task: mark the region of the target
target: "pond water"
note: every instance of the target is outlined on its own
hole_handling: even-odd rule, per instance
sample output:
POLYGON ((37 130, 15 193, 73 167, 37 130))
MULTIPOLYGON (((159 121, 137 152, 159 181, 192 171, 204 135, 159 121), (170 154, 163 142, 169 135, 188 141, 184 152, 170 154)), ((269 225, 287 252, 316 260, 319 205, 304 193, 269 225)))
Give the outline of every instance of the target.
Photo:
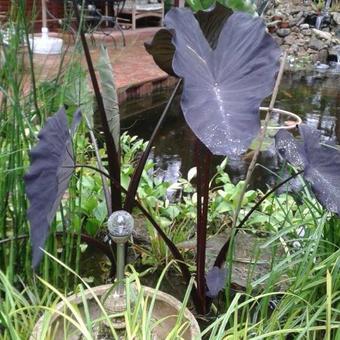
MULTIPOLYGON (((323 141, 332 140, 340 143, 340 74, 331 71, 321 72, 310 70, 304 71, 285 72, 278 96, 275 107, 296 113, 309 125, 321 129, 323 141)), ((193 166, 193 147, 195 138, 186 124, 180 109, 178 96, 172 106, 157 138, 152 156, 156 163, 163 171, 164 179, 171 182, 176 180, 181 175, 186 177, 187 171, 193 166)), ((122 126, 123 130, 128 130, 130 134, 137 135, 148 140, 170 94, 172 90, 164 90, 148 97, 126 103, 122 107, 123 122, 122 126)), ((240 159, 229 160, 227 170, 234 182, 244 178, 251 153, 240 159)), ((270 172, 259 166, 254 175, 253 187, 265 188, 266 184, 271 184, 273 178, 270 172)), ((272 170, 277 168, 273 146, 260 154, 259 163, 272 170)), ((217 164, 223 159, 217 156, 215 162, 217 164)), ((268 106, 269 98, 262 104, 268 106)), ((274 116, 273 119, 279 122, 280 118, 274 116)))

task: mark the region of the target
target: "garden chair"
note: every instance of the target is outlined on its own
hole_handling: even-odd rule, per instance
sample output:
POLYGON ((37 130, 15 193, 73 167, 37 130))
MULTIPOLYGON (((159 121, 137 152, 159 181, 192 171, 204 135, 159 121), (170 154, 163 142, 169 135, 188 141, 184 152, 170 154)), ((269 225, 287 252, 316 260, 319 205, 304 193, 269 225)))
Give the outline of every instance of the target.
MULTIPOLYGON (((87 0, 84 4, 84 9, 82 13, 84 26, 83 27, 86 33, 90 35, 90 38, 93 44, 95 44, 94 34, 99 32, 106 36, 110 36, 116 45, 115 39, 112 35, 112 31, 105 30, 105 27, 111 26, 113 29, 117 29, 121 34, 124 48, 126 44, 124 33, 117 19, 116 15, 120 13, 121 6, 124 6, 124 0, 87 0), (113 10, 113 15, 109 15, 107 9, 110 7, 117 10, 113 10), (105 12, 103 15, 103 9, 105 12)), ((63 30, 68 31, 72 36, 75 42, 77 31, 73 26, 74 17, 73 16, 73 5, 71 1, 65 1, 66 5, 65 10, 65 18, 58 18, 46 7, 47 14, 51 19, 56 21, 61 26, 63 30)), ((78 1, 79 10, 81 8, 82 1, 78 1)), ((62 2, 65 0, 59 0, 62 2)))
POLYGON ((112 31, 105 30, 105 27, 110 26, 114 29, 117 29, 121 34, 124 48, 126 46, 126 42, 125 38, 124 33, 117 18, 125 4, 125 0, 94 0, 85 2, 86 6, 84 13, 84 17, 85 23, 88 28, 88 33, 92 35, 99 32, 103 34, 112 38, 115 43, 114 37, 112 35, 112 31), (113 8, 113 15, 109 15, 108 8, 113 8), (105 9, 105 14, 102 13, 102 9, 105 9))
MULTIPOLYGON (((163 0, 126 0, 125 5, 121 12, 123 14, 131 17, 130 22, 126 23, 124 21, 124 26, 132 27, 132 31, 136 29, 136 21, 142 18, 149 17, 156 17, 160 19, 159 22, 160 26, 162 25, 164 16, 164 4, 163 0)), ((120 16, 118 19, 121 20, 120 16)))

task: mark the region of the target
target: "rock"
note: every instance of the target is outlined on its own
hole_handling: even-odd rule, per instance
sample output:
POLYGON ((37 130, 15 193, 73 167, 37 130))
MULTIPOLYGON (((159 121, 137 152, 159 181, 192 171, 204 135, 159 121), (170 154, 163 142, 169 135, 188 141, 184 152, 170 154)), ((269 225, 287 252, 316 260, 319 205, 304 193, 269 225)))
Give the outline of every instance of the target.
POLYGON ((333 19, 337 25, 340 25, 340 12, 335 12, 333 13, 332 14, 333 19))
POLYGON ((293 27, 297 25, 297 21, 294 19, 288 21, 288 25, 289 27, 293 27))
POLYGON ((332 55, 336 56, 338 52, 337 50, 339 49, 335 48, 331 48, 333 49, 329 49, 328 53, 330 54, 328 55, 332 55))
MULTIPOLYGON (((275 249, 272 247, 260 247, 268 240, 265 238, 259 238, 253 235, 240 231, 235 238, 235 250, 232 269, 232 282, 242 287, 247 287, 248 282, 254 281, 268 273, 272 270, 272 260, 278 261, 285 257, 284 247, 279 246, 275 249)), ((216 235, 208 239, 207 244, 207 260, 206 267, 211 268, 214 260, 219 252, 219 251, 226 241, 230 236, 230 232, 228 233, 216 235)), ((280 289, 284 290, 286 285, 280 285, 280 289)), ((262 283, 259 288, 265 287, 265 283, 262 283)))
POLYGON ((295 20, 295 25, 298 26, 299 26, 304 23, 305 19, 304 17, 300 18, 299 20, 295 20))
MULTIPOLYGON (((296 15, 294 15, 294 18, 297 20, 299 20, 304 17, 304 12, 303 11, 299 11, 296 15)), ((292 14, 294 14, 294 13, 293 11, 292 14)))
POLYGON ((308 63, 319 61, 322 63, 327 63, 327 58, 330 50, 340 44, 340 12, 335 12, 334 10, 324 17, 322 28, 315 30, 315 22, 317 15, 310 4, 305 5, 303 0, 271 0, 266 16, 268 22, 277 20, 281 22, 273 22, 273 28, 269 27, 272 31, 277 30, 272 35, 276 42, 280 45, 282 49, 287 51, 290 57, 296 59, 308 59, 308 63))
POLYGON ((312 55, 317 54, 317 51, 316 51, 312 49, 308 48, 307 51, 308 54, 312 55))
POLYGON ((312 30, 310 29, 306 29, 301 31, 304 36, 311 36, 312 34, 312 30))
POLYGON ((274 35, 273 38, 280 47, 283 43, 283 38, 277 37, 279 36, 274 35))
POLYGON ((297 53, 299 50, 299 46, 297 44, 293 44, 291 47, 291 50, 295 53, 297 53))
POLYGON ((296 44, 297 38, 295 35, 291 34, 289 35, 288 36, 284 38, 284 43, 290 45, 294 44, 295 42, 296 44))
POLYGON ((328 32, 326 32, 316 29, 313 28, 312 30, 314 34, 318 37, 322 39, 329 40, 333 39, 332 38, 332 34, 328 32))
POLYGON ((335 31, 335 37, 340 39, 340 25, 335 31))
POLYGON ((276 32, 278 36, 283 38, 287 36, 291 33, 291 30, 287 28, 281 28, 283 29, 278 29, 276 32))
POLYGON ((326 64, 328 59, 328 51, 327 49, 323 49, 318 52, 318 59, 322 64, 326 64))
POLYGON ((319 50, 323 49, 325 46, 325 44, 321 41, 318 39, 314 37, 310 40, 309 46, 311 49, 319 51, 317 50, 319 50))
POLYGON ((134 220, 134 224, 135 224, 133 232, 133 238, 135 243, 149 245, 151 244, 151 242, 149 234, 147 230, 146 223, 147 223, 144 217, 142 216, 136 216, 134 220))
POLYGON ((284 14, 280 12, 277 12, 273 15, 272 20, 284 20, 282 19, 286 16, 284 14))
POLYGON ((305 48, 301 47, 299 47, 299 52, 298 50, 299 55, 305 55, 306 53, 306 52, 305 48))
POLYGON ((294 9, 293 8, 290 12, 292 16, 293 15, 297 17, 301 17, 305 14, 304 13, 299 7, 294 9))
POLYGON ((311 56, 311 60, 314 65, 317 61, 319 61, 318 57, 319 58, 318 54, 312 54, 311 56))

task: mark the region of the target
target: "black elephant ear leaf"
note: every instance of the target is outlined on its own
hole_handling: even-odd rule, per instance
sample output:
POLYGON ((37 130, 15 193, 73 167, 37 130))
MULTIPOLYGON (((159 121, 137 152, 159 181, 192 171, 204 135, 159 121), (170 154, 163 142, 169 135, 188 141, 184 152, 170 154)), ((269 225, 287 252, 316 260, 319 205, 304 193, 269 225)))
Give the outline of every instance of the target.
POLYGON ((216 297, 221 290, 225 287, 226 273, 226 269, 224 268, 220 268, 216 266, 213 266, 208 272, 206 276, 206 282, 208 290, 207 292, 207 296, 212 298, 216 297))
MULTIPOLYGON (((217 45, 220 32, 225 22, 233 12, 232 10, 216 2, 214 9, 205 11, 198 11, 195 15, 202 31, 213 50, 217 45)), ((148 53, 152 55, 155 62, 161 69, 172 76, 176 76, 173 70, 172 65, 173 57, 175 52, 175 48, 171 41, 172 41, 172 35, 170 31, 166 29, 160 29, 154 36, 153 41, 145 43, 145 47, 148 53)))
POLYGON ((318 200, 326 209, 339 215, 340 215, 340 151, 333 147, 320 144, 321 132, 306 125, 302 124, 299 129, 304 141, 305 149, 308 159, 308 164, 305 166, 304 177, 311 185, 312 190, 318 200))
POLYGON ((311 127, 306 124, 300 124, 299 127, 299 131, 302 138, 304 142, 303 144, 304 146, 304 151, 310 161, 311 156, 312 158, 313 156, 313 152, 316 148, 320 148, 321 147, 320 142, 321 135, 321 131, 311 127))
POLYGON ((228 19, 233 13, 231 9, 220 4, 221 3, 216 3, 214 8, 211 10, 199 11, 195 13, 195 16, 205 37, 212 49, 216 49, 219 37, 225 23, 228 19))
POLYGON ((280 130, 275 136, 275 145, 276 149, 281 157, 282 157, 291 164, 296 167, 301 169, 307 164, 307 160, 303 142, 302 141, 298 141, 286 130, 280 130))
MULTIPOLYGON (((304 188, 304 184, 302 180, 298 177, 294 177, 289 180, 286 184, 279 187, 276 191, 278 195, 282 194, 286 194, 288 192, 293 194, 297 194, 301 193, 304 188)), ((280 181, 281 183, 291 177, 291 175, 286 168, 284 172, 281 176, 280 181)))
POLYGON ((181 105, 187 123, 199 139, 214 154, 235 157, 246 151, 252 141, 258 133, 260 128, 259 109, 262 100, 272 92, 278 67, 280 50, 274 40, 267 34, 265 25, 261 18, 254 18, 244 13, 235 13, 230 16, 224 25, 219 36, 216 48, 212 49, 205 37, 196 19, 190 10, 183 8, 169 11, 165 20, 166 27, 174 32, 172 42, 176 49, 173 61, 173 70, 180 77, 184 78, 184 86, 181 105))
POLYGON ((176 76, 172 69, 172 61, 175 50, 175 47, 171 44, 172 34, 168 30, 164 29, 159 29, 154 36, 152 42, 145 42, 144 45, 146 50, 153 58, 155 63, 164 71, 170 75, 176 76))
MULTIPOLYGON (((298 127, 303 141, 295 141, 295 143, 298 147, 300 159, 303 159, 304 178, 311 186, 311 188, 317 199, 326 209, 339 215, 340 215, 340 151, 332 146, 329 146, 320 144, 320 137, 321 135, 319 131, 304 124, 302 124, 298 127)), ((284 133, 282 131, 279 136, 280 137, 279 141, 275 141, 280 145, 279 151, 285 148, 284 154, 289 156, 284 158, 293 165, 297 165, 295 161, 296 158, 291 156, 289 149, 293 144, 294 147, 294 139, 288 132, 284 133), (283 144, 282 141, 290 138, 290 143, 283 144)))
MULTIPOLYGON (((69 132, 65 110, 62 107, 54 116, 50 117, 38 135, 39 141, 37 145, 33 148, 30 154, 31 158, 31 165, 24 178, 26 188, 26 192, 30 205, 27 215, 31 226, 31 238, 33 257, 32 264, 35 269, 40 261, 42 256, 42 252, 40 248, 43 248, 48 235, 50 225, 55 215, 73 172, 74 163, 71 136, 69 132)), ((74 115, 71 130, 72 134, 75 133, 77 126, 80 122, 81 114, 78 110, 74 115)))

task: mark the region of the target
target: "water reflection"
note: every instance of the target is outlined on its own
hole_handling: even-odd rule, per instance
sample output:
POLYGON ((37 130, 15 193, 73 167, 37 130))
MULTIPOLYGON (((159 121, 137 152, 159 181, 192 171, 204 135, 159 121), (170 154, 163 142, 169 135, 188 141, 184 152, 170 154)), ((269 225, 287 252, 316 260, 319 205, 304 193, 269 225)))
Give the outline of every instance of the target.
MULTIPOLYGON (((322 140, 340 142, 340 74, 331 71, 322 73, 315 71, 302 71, 298 72, 286 72, 281 85, 277 101, 275 107, 296 113, 309 125, 319 129, 322 134, 322 140)), ((192 154, 194 142, 194 137, 185 122, 179 107, 179 99, 173 106, 156 142, 153 157, 156 163, 163 171, 163 179, 171 182, 175 181, 178 175, 186 176, 187 172, 193 165, 193 159, 192 154)), ((138 121, 128 130, 132 134, 136 134, 145 139, 150 138, 153 129, 157 121, 156 117, 162 112, 162 106, 137 115, 138 121)), ((233 180, 237 181, 244 178, 251 154, 237 160, 229 160, 228 170, 233 180)), ((277 170, 277 162, 274 156, 274 149, 270 148, 266 152, 262 152, 259 163, 272 170, 277 170)), ((264 182, 272 180, 272 175, 260 166, 256 171, 254 186, 263 188, 264 182)), ((135 122, 136 116, 123 122, 123 128, 131 126, 131 122, 135 122)), ((282 124, 280 115, 275 115, 273 119, 282 124)), ((214 163, 218 164, 223 158, 217 156, 214 163)), ((269 98, 262 105, 268 106, 269 98)), ((163 94, 163 98, 169 96, 169 93, 163 94)), ((131 102, 128 109, 131 110, 131 102)))

